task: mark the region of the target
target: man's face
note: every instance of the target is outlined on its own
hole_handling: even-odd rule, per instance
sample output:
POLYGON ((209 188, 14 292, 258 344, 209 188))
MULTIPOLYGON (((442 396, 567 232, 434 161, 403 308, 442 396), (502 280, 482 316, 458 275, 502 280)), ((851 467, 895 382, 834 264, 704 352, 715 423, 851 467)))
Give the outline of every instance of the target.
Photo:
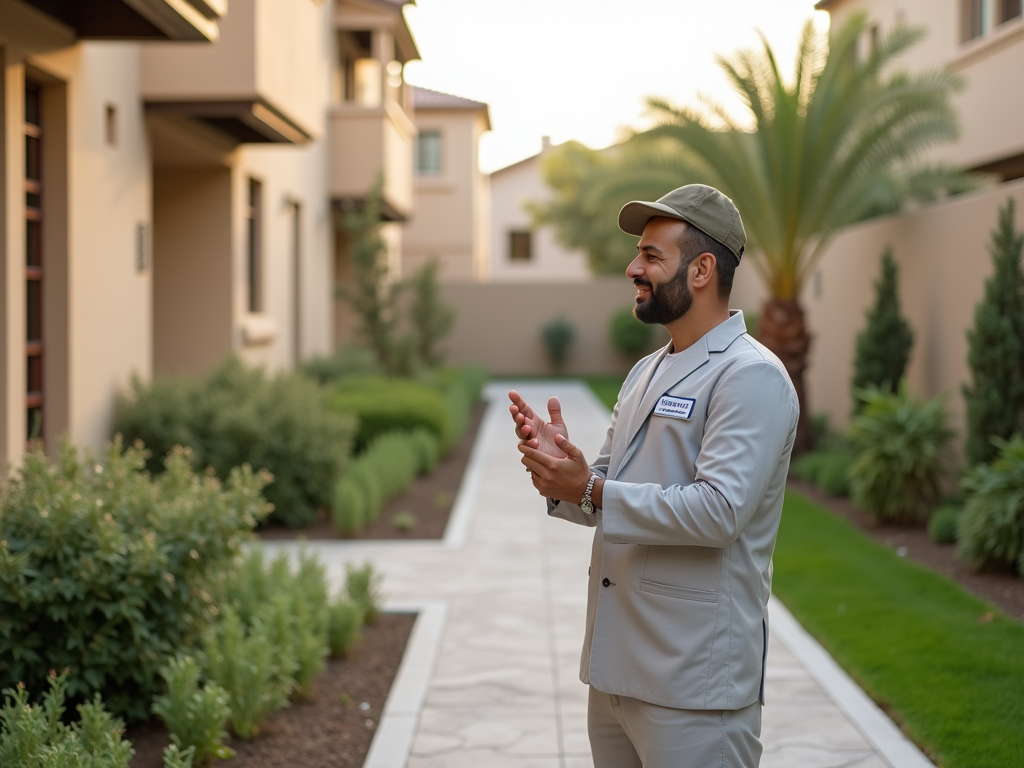
POLYGON ((677 220, 657 217, 649 221, 638 245, 638 254, 625 273, 632 278, 637 288, 636 304, 633 311, 636 318, 645 323, 666 325, 680 318, 688 312, 693 302, 693 295, 688 285, 688 263, 683 261, 679 246, 679 241, 686 223, 677 220))

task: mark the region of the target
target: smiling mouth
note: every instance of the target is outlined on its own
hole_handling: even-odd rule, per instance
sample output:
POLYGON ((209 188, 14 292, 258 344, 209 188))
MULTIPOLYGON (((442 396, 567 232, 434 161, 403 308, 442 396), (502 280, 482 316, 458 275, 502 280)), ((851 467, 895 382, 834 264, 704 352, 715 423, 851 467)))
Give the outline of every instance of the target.
POLYGON ((651 291, 649 287, 644 285, 637 285, 636 299, 638 302, 645 299, 649 296, 651 291))

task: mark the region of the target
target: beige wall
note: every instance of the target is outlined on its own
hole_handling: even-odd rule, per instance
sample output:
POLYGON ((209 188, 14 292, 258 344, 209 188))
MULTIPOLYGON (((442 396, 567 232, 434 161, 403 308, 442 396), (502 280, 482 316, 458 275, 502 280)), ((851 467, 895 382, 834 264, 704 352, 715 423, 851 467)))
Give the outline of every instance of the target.
POLYGON ((828 414, 833 426, 845 425, 851 408, 850 386, 855 338, 864 325, 864 314, 873 300, 873 281, 878 278, 880 253, 890 244, 900 268, 900 294, 904 312, 916 336, 907 377, 914 393, 929 397, 946 393, 956 429, 961 431, 964 406, 960 388, 968 379, 966 330, 973 326, 973 313, 992 268, 987 246, 999 209, 1010 195, 1017 201, 1017 230, 1024 229, 1024 181, 1015 181, 901 215, 866 222, 848 229, 834 241, 815 276, 810 280, 803 297, 814 339, 808 376, 808 389, 812 412, 828 414))
POLYGON ((520 281, 533 282, 576 282, 590 280, 590 274, 585 254, 581 251, 572 251, 558 243, 551 227, 534 228, 529 214, 523 205, 529 200, 545 200, 549 194, 540 171, 541 154, 492 173, 490 178, 491 218, 491 262, 489 279, 496 282, 520 281), (514 230, 533 230, 532 246, 533 256, 531 262, 513 261, 509 258, 509 233, 514 230))
POLYGON ((409 273, 431 258, 437 258, 440 264, 439 279, 443 281, 469 281, 485 279, 489 265, 488 188, 486 177, 479 170, 477 155, 480 137, 487 128, 485 111, 464 109, 419 109, 416 113, 416 124, 420 131, 440 131, 442 144, 442 169, 439 175, 414 177, 415 209, 404 233, 403 271, 409 273))
POLYGON ((320 53, 328 43, 330 27, 323 3, 312 0, 242 0, 229 4, 227 13, 220 22, 220 39, 213 44, 185 45, 174 42, 145 44, 143 58, 143 93, 146 99, 158 101, 227 101, 249 99, 263 99, 308 133, 315 136, 322 135, 323 122, 322 111, 330 70, 320 58, 320 53))
MULTIPOLYGON (((840 0, 827 6, 835 26, 840 24, 853 12, 861 10, 868 12, 869 24, 876 24, 882 34, 887 34, 898 21, 926 26, 927 37, 907 53, 899 66, 915 72, 928 68, 948 68, 964 77, 966 89, 954 98, 961 121, 962 135, 958 142, 938 148, 937 155, 962 166, 973 167, 998 159, 1024 153, 1024 95, 1018 78, 1024 69, 1024 19, 1019 17, 999 26, 993 26, 984 37, 961 43, 961 0, 840 0)), ((993 12, 997 0, 989 0, 993 12)))
POLYGON ((16 461, 24 447, 25 424, 24 321, 24 215, 21 177, 24 161, 21 129, 23 72, 19 59, 25 62, 33 77, 44 84, 44 189, 45 285, 44 343, 46 440, 54 448, 58 432, 68 432, 75 443, 97 447, 108 437, 115 396, 133 374, 150 375, 150 273, 136 267, 138 226, 150 224, 150 189, 144 121, 138 96, 138 46, 93 42, 34 55, 8 48, 5 102, 7 114, 7 189, 20 191, 6 200, 3 213, 7 223, 5 304, 10 310, 3 363, 6 369, 5 460, 16 461), (107 105, 117 110, 117 144, 109 145, 104 131, 107 105))

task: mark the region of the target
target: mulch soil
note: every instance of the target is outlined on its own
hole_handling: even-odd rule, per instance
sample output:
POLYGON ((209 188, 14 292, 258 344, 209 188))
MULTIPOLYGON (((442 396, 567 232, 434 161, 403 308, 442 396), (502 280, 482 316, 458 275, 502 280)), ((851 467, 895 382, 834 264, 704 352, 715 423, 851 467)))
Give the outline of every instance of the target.
POLYGON ((855 507, 849 499, 829 496, 814 486, 791 478, 787 486, 817 504, 845 518, 877 541, 909 558, 926 566, 957 582, 968 591, 996 606, 1010 617, 1024 622, 1024 579, 1017 575, 1004 573, 981 573, 973 571, 967 564, 956 558, 956 546, 952 544, 945 545, 934 542, 923 527, 878 523, 870 516, 855 507))
POLYGON ((448 518, 487 406, 480 402, 474 409, 469 427, 461 442, 439 463, 433 473, 418 478, 406 492, 388 502, 373 523, 355 535, 344 537, 330 521, 327 510, 321 510, 317 521, 310 526, 298 529, 272 525, 257 531, 263 540, 290 540, 303 537, 309 540, 344 539, 372 540, 391 539, 439 539, 443 537, 448 518), (410 530, 400 530, 394 523, 395 516, 403 512, 411 513, 415 521, 410 530))
MULTIPOLYGON (((229 768, 356 768, 362 766, 381 716, 382 709, 399 665, 415 619, 415 614, 384 613, 373 625, 364 627, 362 640, 353 646, 349 659, 330 659, 326 668, 315 681, 310 698, 293 702, 290 707, 273 715, 256 738, 247 742, 232 738, 226 743, 238 753, 234 760, 214 763, 229 768)), ((162 753, 169 740, 167 730, 156 722, 130 728, 125 736, 133 744, 135 755, 130 764, 131 768, 162 768, 162 753)))

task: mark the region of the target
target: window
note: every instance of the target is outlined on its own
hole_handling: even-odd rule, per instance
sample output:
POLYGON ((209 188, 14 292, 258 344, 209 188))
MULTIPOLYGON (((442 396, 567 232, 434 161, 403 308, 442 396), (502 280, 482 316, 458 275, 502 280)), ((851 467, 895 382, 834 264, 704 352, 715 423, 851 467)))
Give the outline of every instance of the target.
POLYGON ((1022 16, 1022 0, 1000 0, 1000 12, 999 21, 1002 23, 1022 16))
POLYGON ((965 42, 982 36, 985 32, 985 0, 961 0, 962 8, 962 27, 961 40, 965 42))
POLYGON ((530 231, 526 230, 514 230, 509 232, 509 260, 515 262, 528 262, 532 260, 532 235, 530 231))
POLYGON ((436 130, 429 130, 419 132, 416 144, 416 170, 419 175, 440 175, 442 168, 441 132, 436 130))
POLYGON ((25 239, 26 325, 25 351, 26 359, 26 438, 31 439, 42 436, 44 395, 43 326, 44 309, 43 305, 44 247, 42 234, 43 214, 42 154, 42 88, 37 84, 26 81, 23 131, 25 138, 25 167, 24 178, 26 235, 25 239))
POLYGON ((247 225, 247 310, 252 313, 257 313, 263 311, 262 290, 262 245, 261 241, 262 197, 262 186, 258 181, 250 179, 248 185, 248 204, 246 213, 247 225))

